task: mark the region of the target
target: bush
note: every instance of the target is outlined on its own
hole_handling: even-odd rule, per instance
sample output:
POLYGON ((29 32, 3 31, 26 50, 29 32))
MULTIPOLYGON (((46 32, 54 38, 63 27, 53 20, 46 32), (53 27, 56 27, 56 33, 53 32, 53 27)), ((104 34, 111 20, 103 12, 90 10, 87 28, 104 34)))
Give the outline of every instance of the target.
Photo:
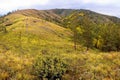
POLYGON ((36 76, 40 79, 42 80, 44 78, 48 78, 46 79, 51 80, 62 79, 63 74, 67 71, 66 70, 67 65, 64 59, 60 58, 59 56, 45 55, 44 56, 42 55, 38 57, 35 62, 33 66, 34 74, 36 76))

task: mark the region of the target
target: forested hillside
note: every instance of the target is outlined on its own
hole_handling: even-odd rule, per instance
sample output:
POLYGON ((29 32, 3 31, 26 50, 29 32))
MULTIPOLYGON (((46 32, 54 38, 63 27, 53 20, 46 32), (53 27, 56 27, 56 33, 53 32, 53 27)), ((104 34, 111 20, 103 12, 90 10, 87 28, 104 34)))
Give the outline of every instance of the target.
POLYGON ((87 10, 65 9, 38 10, 32 9, 27 9, 25 10, 19 10, 12 12, 11 12, 4 16, 0 17, 0 80, 120 80, 120 41, 120 19, 116 17, 104 15, 91 11, 87 10))
POLYGON ((74 33, 74 43, 81 43, 88 48, 95 48, 99 49, 103 51, 119 51, 120 49, 120 42, 119 44, 120 36, 120 19, 115 17, 106 16, 104 15, 98 14, 94 12, 86 10, 81 10, 79 11, 75 11, 64 19, 64 23, 65 27, 70 28, 74 33))

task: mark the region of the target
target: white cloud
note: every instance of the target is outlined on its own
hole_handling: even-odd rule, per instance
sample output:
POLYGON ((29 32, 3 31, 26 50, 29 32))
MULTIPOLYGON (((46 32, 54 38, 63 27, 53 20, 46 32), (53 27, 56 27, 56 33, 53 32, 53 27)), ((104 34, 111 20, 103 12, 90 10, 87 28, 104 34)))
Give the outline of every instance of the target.
POLYGON ((105 5, 110 5, 114 4, 115 6, 115 4, 119 5, 120 1, 120 0, 82 0, 82 2, 87 4, 91 3, 92 4, 105 5))
POLYGON ((107 4, 111 1, 109 0, 83 0, 84 3, 96 3, 103 4, 107 4))
POLYGON ((24 1, 20 0, 1 0, 0 3, 0 9, 1 11, 5 11, 5 12, 17 9, 24 8, 32 8, 32 6, 37 5, 45 5, 50 1, 48 0, 22 0, 24 1))

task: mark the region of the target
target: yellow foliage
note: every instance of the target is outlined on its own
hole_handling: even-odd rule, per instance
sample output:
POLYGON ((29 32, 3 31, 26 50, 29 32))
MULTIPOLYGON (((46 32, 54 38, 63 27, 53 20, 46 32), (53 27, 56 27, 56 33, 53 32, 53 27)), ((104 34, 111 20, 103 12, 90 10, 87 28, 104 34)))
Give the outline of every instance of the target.
POLYGON ((0 79, 4 80, 8 78, 9 76, 10 75, 6 72, 1 72, 0 75, 0 79))
POLYGON ((79 13, 79 16, 84 16, 84 13, 79 13))
POLYGON ((76 29, 78 33, 82 34, 84 31, 84 30, 80 28, 80 27, 79 25, 76 29))

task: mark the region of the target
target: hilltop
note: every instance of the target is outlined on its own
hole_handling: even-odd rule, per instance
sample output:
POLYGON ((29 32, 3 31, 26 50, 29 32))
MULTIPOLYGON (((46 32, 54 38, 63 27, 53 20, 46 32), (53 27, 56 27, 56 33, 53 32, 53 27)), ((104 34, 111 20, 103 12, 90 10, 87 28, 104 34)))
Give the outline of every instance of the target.
POLYGON ((96 23, 101 23, 112 22, 116 24, 119 24, 120 22, 120 18, 114 17, 116 16, 111 16, 98 13, 93 11, 82 9, 57 9, 43 10, 30 9, 27 9, 23 10, 18 10, 14 12, 11 13, 14 14, 21 14, 25 16, 29 16, 37 18, 41 18, 48 21, 53 22, 60 25, 63 23, 62 20, 63 19, 68 16, 72 14, 74 12, 79 12, 83 13, 89 18, 94 21, 96 21, 96 23))

